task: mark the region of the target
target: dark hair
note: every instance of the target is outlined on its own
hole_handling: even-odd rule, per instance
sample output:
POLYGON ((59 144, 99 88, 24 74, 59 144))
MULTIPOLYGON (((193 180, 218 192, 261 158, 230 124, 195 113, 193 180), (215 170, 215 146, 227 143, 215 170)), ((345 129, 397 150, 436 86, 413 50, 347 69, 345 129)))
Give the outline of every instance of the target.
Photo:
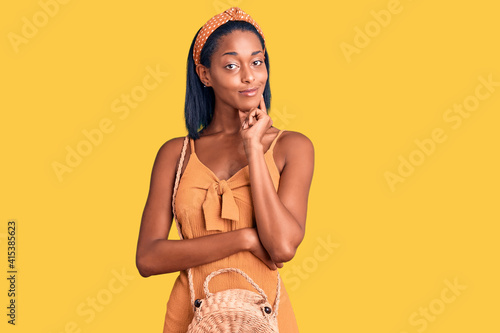
MULTIPOLYGON (((185 123, 190 137, 197 140, 199 137, 198 131, 208 126, 212 120, 215 104, 215 97, 213 88, 209 87, 205 88, 196 72, 196 68, 193 57, 193 49, 196 38, 201 29, 200 27, 193 40, 188 54, 187 67, 187 78, 185 102, 185 123)), ((246 31, 251 31, 257 35, 263 48, 265 44, 263 38, 252 24, 245 21, 229 21, 216 29, 208 38, 202 49, 200 56, 200 63, 210 69, 211 63, 211 58, 218 46, 219 39, 235 30, 246 31)), ((269 78, 270 69, 269 62, 269 57, 266 46, 264 57, 265 56, 264 62, 268 72, 268 77, 264 91, 264 97, 266 108, 269 112, 271 97, 269 78)))

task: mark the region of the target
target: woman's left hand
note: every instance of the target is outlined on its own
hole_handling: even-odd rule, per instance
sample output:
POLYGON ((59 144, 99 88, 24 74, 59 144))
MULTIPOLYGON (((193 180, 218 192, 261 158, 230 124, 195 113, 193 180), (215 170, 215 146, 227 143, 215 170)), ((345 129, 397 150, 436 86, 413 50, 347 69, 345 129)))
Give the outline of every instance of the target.
POLYGON ((243 140, 244 144, 248 145, 251 144, 262 144, 262 139, 269 128, 272 126, 273 122, 271 118, 267 113, 265 102, 263 95, 261 95, 261 100, 259 106, 253 108, 248 111, 243 111, 239 110, 239 114, 241 123, 240 133, 243 140))

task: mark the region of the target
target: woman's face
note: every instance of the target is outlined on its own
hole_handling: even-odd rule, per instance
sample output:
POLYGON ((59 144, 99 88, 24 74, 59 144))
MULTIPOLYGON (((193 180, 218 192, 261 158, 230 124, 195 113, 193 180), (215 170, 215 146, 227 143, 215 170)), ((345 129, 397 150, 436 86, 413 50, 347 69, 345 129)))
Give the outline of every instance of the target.
POLYGON ((206 73, 206 78, 201 76, 203 82, 207 82, 214 90, 217 107, 230 107, 245 111, 258 106, 268 78, 268 74, 264 59, 264 53, 259 38, 253 33, 249 31, 242 31, 236 30, 229 34, 220 38, 218 49, 213 53, 211 61, 211 66, 206 73), (242 94, 241 92, 252 88, 257 88, 256 93, 251 95, 242 94))

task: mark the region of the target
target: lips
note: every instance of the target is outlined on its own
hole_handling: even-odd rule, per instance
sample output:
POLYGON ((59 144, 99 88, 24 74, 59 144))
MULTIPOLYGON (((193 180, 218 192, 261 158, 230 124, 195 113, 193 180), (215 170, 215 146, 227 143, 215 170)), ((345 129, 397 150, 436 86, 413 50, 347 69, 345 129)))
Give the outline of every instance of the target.
POLYGON ((238 91, 241 93, 248 93, 256 91, 258 88, 252 88, 242 91, 238 91))

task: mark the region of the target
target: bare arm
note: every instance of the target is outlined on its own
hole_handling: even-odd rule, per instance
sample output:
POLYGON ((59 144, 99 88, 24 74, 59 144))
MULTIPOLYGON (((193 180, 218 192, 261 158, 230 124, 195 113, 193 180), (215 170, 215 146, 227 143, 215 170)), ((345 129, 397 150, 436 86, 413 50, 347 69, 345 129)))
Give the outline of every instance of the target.
POLYGON ((150 242, 148 247, 137 253, 137 266, 140 273, 143 277, 174 272, 212 262, 226 257, 238 252, 245 250, 250 250, 248 237, 245 233, 245 228, 233 231, 201 237, 193 239, 179 240, 173 240, 157 239, 150 242))
MULTIPOLYGON (((212 262, 226 257, 241 251, 250 251, 272 269, 276 269, 276 266, 262 246, 258 238, 255 228, 246 228, 192 239, 180 240, 167 240, 173 218, 171 205, 176 172, 184 138, 176 138, 166 142, 159 150, 153 166, 149 193, 142 217, 137 246, 136 257, 136 265, 141 276, 145 277, 174 272, 212 262)), ((185 158, 183 167, 184 169, 187 162, 185 158)))
POLYGON ((265 162, 262 143, 254 141, 248 142, 248 154, 253 203, 255 208, 256 221, 259 238, 273 261, 279 263, 290 261, 294 256, 299 245, 304 238, 308 196, 313 174, 314 164, 314 149, 311 141, 305 136, 297 132, 289 132, 287 138, 283 137, 281 146, 286 155, 285 165, 281 174, 278 191, 276 192, 270 175, 265 162))

